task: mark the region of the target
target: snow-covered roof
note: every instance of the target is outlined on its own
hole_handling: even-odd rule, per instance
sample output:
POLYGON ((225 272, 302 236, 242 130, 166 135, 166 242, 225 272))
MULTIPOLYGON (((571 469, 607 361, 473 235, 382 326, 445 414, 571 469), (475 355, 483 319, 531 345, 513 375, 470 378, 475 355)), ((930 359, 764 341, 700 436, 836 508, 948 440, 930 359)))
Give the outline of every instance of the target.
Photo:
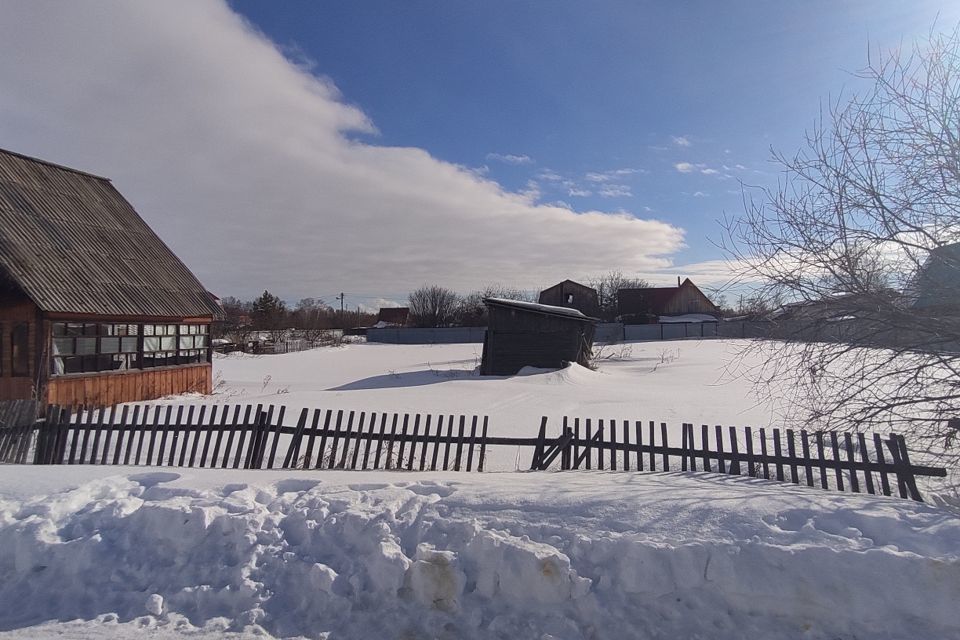
POLYGON ((597 319, 587 316, 580 311, 576 309, 523 301, 498 298, 486 298, 483 303, 516 308, 549 315, 561 316, 590 321, 597 321, 597 319))

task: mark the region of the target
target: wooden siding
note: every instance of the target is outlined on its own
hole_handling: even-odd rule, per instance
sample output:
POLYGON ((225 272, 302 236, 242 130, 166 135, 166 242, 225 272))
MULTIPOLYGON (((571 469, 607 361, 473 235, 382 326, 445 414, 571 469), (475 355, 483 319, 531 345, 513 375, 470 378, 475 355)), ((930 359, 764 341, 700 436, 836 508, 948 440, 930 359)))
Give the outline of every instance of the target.
POLYGON ((591 317, 598 315, 599 311, 598 293, 595 289, 570 280, 566 280, 540 292, 538 302, 542 304, 572 308, 576 309, 591 317), (567 299, 569 294, 573 294, 573 302, 568 304, 567 299))
POLYGON ((34 389, 34 379, 38 370, 38 345, 40 341, 38 330, 38 313, 34 304, 23 296, 11 291, 0 292, 0 400, 29 399, 35 398, 34 389), (27 376, 13 376, 11 335, 14 327, 22 323, 27 323, 29 327, 28 350, 30 370, 27 376))
POLYGON ((717 313, 717 307, 702 293, 700 289, 689 280, 685 280, 676 293, 664 306, 660 315, 677 315, 695 313, 713 314, 717 313))
POLYGON ((587 367, 592 354, 592 345, 595 326, 593 321, 588 319, 545 314, 519 308, 488 304, 490 320, 484 344, 481 371, 482 375, 513 375, 525 366, 548 368, 559 368, 566 362, 576 362, 587 367))
POLYGON ((212 365, 207 363, 153 369, 51 377, 48 383, 46 403, 58 405, 107 406, 121 403, 155 399, 169 395, 191 392, 205 394, 212 393, 212 365))

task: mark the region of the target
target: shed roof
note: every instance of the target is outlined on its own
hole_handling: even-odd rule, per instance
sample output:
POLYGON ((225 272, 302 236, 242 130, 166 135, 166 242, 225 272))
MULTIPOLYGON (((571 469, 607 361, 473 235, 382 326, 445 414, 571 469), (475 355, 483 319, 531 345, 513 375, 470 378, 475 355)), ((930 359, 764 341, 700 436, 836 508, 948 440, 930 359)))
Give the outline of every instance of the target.
POLYGON ((0 276, 12 281, 43 311, 98 315, 174 317, 218 316, 221 312, 204 287, 143 220, 107 179, 16 153, 0 149, 0 276))
POLYGON ((512 300, 500 298, 487 298, 483 300, 485 304, 517 309, 525 311, 566 318, 584 322, 597 322, 597 319, 587 316, 577 309, 516 300, 512 300))

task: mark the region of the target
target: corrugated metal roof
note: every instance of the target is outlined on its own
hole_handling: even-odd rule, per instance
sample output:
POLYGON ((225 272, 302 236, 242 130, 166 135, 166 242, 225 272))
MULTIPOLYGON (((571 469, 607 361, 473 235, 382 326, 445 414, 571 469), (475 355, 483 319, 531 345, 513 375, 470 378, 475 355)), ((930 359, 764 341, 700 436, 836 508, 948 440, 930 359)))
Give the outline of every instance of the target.
POLYGON ((44 311, 83 314, 182 317, 218 315, 220 311, 200 282, 149 227, 107 179, 0 149, 0 267, 12 281, 44 311))

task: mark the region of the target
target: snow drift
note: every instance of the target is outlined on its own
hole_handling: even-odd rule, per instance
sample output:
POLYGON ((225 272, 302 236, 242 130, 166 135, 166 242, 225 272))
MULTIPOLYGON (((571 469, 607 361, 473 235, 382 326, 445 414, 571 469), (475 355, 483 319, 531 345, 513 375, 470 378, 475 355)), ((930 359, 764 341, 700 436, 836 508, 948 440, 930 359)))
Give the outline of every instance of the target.
POLYGON ((77 487, 49 489, 49 495, 25 497, 34 479, 51 484, 43 469, 5 469, 0 476, 8 481, 0 517, 0 630, 24 630, 49 620, 118 620, 120 625, 234 630, 283 636, 350 638, 669 638, 676 637, 853 638, 960 637, 960 519, 938 508, 887 498, 839 494, 708 474, 564 473, 562 486, 548 474, 489 474, 472 476, 468 485, 452 474, 235 472, 128 473, 92 468, 67 470, 77 487))

